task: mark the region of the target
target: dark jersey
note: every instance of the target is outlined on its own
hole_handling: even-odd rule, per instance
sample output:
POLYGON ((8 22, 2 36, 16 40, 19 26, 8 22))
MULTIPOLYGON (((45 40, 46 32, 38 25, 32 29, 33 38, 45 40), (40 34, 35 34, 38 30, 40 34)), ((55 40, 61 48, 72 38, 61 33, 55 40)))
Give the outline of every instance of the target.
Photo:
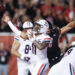
POLYGON ((2 51, 1 49, 0 51, 0 64, 7 64, 10 56, 10 52, 6 50, 2 51))
POLYGON ((53 65, 57 62, 59 61, 60 54, 61 52, 59 47, 58 46, 58 40, 60 33, 60 29, 58 28, 56 28, 52 30, 50 36, 53 38, 52 47, 48 47, 47 53, 50 64, 53 65))

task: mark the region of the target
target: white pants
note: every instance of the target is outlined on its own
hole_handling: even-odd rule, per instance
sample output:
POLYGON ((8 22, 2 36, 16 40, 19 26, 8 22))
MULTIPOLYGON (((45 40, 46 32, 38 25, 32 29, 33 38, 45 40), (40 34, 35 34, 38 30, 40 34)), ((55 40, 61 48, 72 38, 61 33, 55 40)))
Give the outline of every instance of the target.
POLYGON ((47 71, 49 67, 49 65, 47 64, 42 63, 38 63, 34 68, 33 73, 32 71, 32 75, 47 75, 47 71))
POLYGON ((33 70, 31 71, 32 75, 47 75, 47 73, 49 66, 48 59, 44 60, 39 60, 38 57, 36 61, 35 58, 32 63, 31 63, 33 67, 33 70))
POLYGON ((29 63, 25 62, 21 60, 19 60, 17 61, 18 69, 18 75, 28 75, 29 69, 29 63))
POLYGON ((51 68, 48 75, 75 75, 75 48, 73 48, 72 52, 68 55, 64 57, 63 58, 62 60, 51 68))

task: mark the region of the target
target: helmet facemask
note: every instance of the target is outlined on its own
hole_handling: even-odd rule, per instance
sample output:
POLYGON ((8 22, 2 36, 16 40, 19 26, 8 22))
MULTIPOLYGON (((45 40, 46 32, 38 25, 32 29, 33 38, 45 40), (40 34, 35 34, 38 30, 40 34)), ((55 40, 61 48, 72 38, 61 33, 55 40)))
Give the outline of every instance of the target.
POLYGON ((39 33, 40 29, 40 25, 36 24, 35 25, 33 29, 33 31, 35 34, 39 33))
MULTIPOLYGON (((37 33, 42 33, 46 34, 49 28, 49 25, 47 21, 42 19, 43 20, 39 20, 35 22, 35 26, 37 24, 39 27, 37 30, 37 33)), ((35 28, 37 27, 33 27, 35 28)))

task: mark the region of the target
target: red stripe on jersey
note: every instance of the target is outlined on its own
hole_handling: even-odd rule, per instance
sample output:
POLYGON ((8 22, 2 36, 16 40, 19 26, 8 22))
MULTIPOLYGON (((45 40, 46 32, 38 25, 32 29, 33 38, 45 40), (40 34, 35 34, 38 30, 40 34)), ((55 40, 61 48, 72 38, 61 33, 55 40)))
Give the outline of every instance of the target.
POLYGON ((19 39, 21 37, 17 35, 16 34, 15 39, 19 39))
POLYGON ((50 70, 50 68, 48 68, 47 71, 47 75, 48 75, 48 74, 50 70))
POLYGON ((15 38, 19 38, 21 37, 17 35, 16 37, 15 35, 15 38))
POLYGON ((72 67, 73 73, 73 75, 75 75, 74 67, 72 67))
POLYGON ((53 38, 49 37, 51 38, 44 38, 45 41, 49 41, 51 44, 53 40, 53 38))
POLYGON ((42 68, 44 65, 45 64, 42 64, 39 70, 37 75, 40 75, 40 72, 42 68))
POLYGON ((44 40, 52 40, 52 38, 44 38, 44 40))

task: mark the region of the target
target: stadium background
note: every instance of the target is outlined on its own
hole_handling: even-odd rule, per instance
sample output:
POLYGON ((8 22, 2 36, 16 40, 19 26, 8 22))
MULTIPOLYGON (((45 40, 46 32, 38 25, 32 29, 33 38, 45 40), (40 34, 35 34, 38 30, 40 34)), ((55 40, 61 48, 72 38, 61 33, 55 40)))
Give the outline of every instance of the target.
MULTIPOLYGON (((13 41, 14 37, 12 36, 14 35, 6 23, 3 22, 2 17, 5 14, 9 15, 11 19, 15 26, 18 26, 16 27, 21 28, 23 22, 27 20, 29 20, 33 22, 40 18, 43 18, 51 22, 52 24, 61 28, 61 27, 65 26, 65 25, 73 20, 75 20, 75 0, 0 0, 0 44, 1 42, 5 43, 5 48, 9 50, 11 53, 11 48, 13 41)), ((67 33, 61 36, 58 42, 59 42, 59 45, 61 49, 65 49, 64 48, 67 44, 68 43, 72 43, 70 42, 75 41, 75 28, 73 29, 67 33), (62 37, 62 41, 61 39, 62 37)), ((11 55, 11 57, 9 61, 9 75, 17 75, 17 71, 16 58, 15 56, 11 55)))

